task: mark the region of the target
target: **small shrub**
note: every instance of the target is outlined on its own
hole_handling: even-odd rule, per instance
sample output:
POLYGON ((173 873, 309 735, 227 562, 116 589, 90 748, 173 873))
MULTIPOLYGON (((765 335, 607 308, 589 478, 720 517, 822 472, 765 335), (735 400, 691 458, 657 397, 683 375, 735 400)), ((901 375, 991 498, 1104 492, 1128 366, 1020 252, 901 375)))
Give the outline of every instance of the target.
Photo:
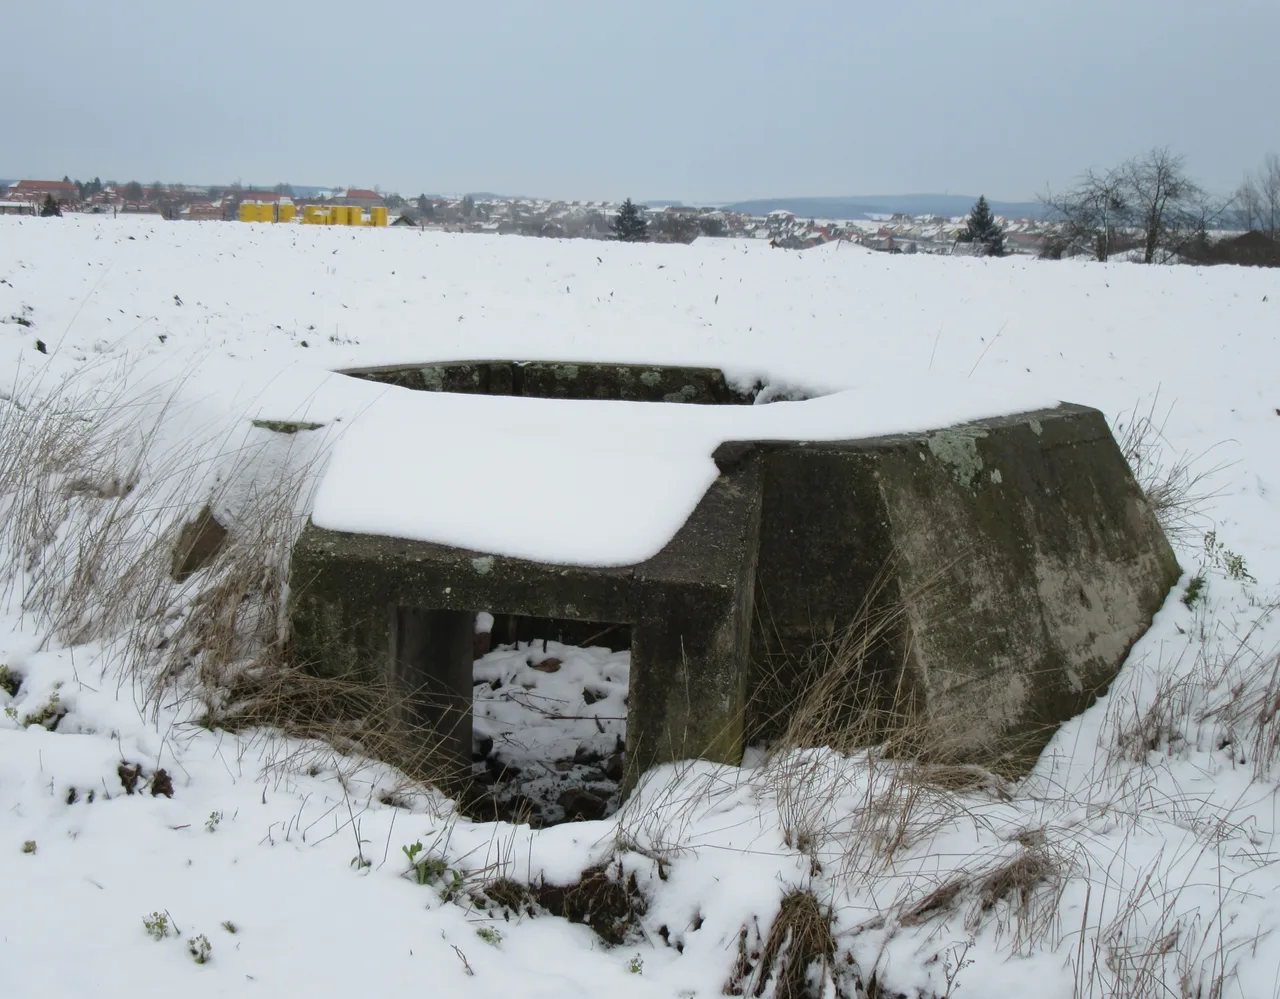
POLYGON ((968 953, 975 943, 975 939, 971 936, 966 942, 954 944, 947 948, 943 969, 946 987, 944 992, 940 999, 951 999, 960 986, 959 979, 959 974, 974 963, 974 959, 966 957, 968 953))
POLYGON ((191 938, 187 942, 188 950, 193 960, 197 964, 204 964, 210 960, 212 947, 206 936, 201 934, 191 938))
POLYGON ((502 939, 501 933, 495 928, 485 926, 483 927, 478 927, 476 931, 478 937, 485 942, 494 946, 498 945, 502 939))
POLYGON ((0 690, 2 690, 10 696, 16 696, 21 685, 22 677, 16 673, 6 664, 0 663, 0 690))
POLYGON ((223 817, 222 811, 213 811, 206 820, 205 825, 206 830, 211 833, 215 832, 223 817))
POLYGON ((445 882, 439 890, 441 900, 445 902, 453 901, 462 891, 464 880, 462 873, 456 870, 446 870, 447 878, 441 876, 445 882))
POLYGON ((58 723, 66 713, 66 709, 61 705, 59 692, 63 682, 58 681, 54 685, 45 704, 35 711, 25 716, 22 720, 22 726, 39 725, 51 731, 55 730, 58 723))
POLYGON ((234 935, 238 932, 237 926, 232 921, 228 920, 221 924, 222 928, 227 932, 234 935))
POLYGON ((1206 584, 1206 579, 1202 573, 1198 573, 1189 580, 1185 591, 1181 599, 1185 606, 1192 609, 1198 601, 1203 597, 1204 588, 1206 584))
POLYGON ((163 939, 171 934, 171 929, 167 915, 161 912, 153 912, 150 916, 142 918, 146 931, 154 940, 158 941, 163 939))
POLYGON ((22 852, 25 854, 36 854, 37 845, 35 840, 29 840, 23 842, 22 852))
POLYGON ((1227 548, 1217 539, 1216 531, 1208 531, 1204 537, 1204 558, 1207 564, 1222 570, 1232 580, 1251 583, 1256 583, 1256 579, 1249 573, 1243 557, 1227 548))
POLYGON ((442 879, 448 870, 447 865, 443 858, 430 855, 418 859, 424 849, 422 844, 419 840, 413 844, 402 846, 402 851, 407 857, 410 867, 409 873, 413 874, 417 884, 422 885, 432 884, 442 879))
POLYGON ((630 973, 639 975, 643 973, 644 962, 640 955, 636 953, 630 960, 628 964, 628 969, 630 973))

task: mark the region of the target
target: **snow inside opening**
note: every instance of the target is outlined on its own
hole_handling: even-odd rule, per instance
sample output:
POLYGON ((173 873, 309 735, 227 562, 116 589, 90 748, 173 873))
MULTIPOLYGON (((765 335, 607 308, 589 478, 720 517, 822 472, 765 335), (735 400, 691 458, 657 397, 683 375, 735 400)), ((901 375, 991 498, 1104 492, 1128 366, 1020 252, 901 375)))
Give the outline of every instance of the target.
POLYGON ((473 793, 470 808, 477 818, 497 818, 541 827, 578 819, 601 819, 613 813, 619 805, 619 786, 623 775, 630 659, 630 627, 625 624, 567 621, 481 613, 477 622, 476 658, 473 669, 473 793))

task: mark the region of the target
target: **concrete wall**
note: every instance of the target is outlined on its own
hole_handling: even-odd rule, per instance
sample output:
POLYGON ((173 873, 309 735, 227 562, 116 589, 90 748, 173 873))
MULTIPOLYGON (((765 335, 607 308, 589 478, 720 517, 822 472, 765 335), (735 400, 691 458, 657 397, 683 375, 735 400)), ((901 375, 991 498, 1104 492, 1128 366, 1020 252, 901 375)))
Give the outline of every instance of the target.
POLYGON ((417 390, 543 398, 588 399, 709 404, 752 404, 754 396, 730 390, 722 372, 715 368, 542 361, 519 362, 506 360, 445 362, 425 365, 392 365, 344 370, 343 374, 417 390))
POLYGON ((882 673, 881 690, 907 690, 937 728, 948 728, 953 753, 1017 771, 1028 766, 1060 722, 1084 709, 1107 685, 1179 576, 1177 562, 1100 412, 1081 406, 1060 408, 911 436, 767 450, 756 604, 769 612, 759 618, 753 646, 756 678, 751 735, 775 735, 785 718, 768 717, 803 680, 801 660, 815 641, 829 641, 858 614, 868 596, 882 609, 902 603, 906 632, 880 644, 868 668, 882 673))
POLYGON ((672 542, 653 560, 620 569, 559 566, 397 539, 338 534, 308 526, 295 549, 291 582, 295 655, 328 675, 394 675, 409 684, 430 679, 448 693, 458 760, 469 750, 470 642, 462 639, 473 611, 631 624, 632 658, 627 744, 630 776, 658 762, 696 756, 736 763, 745 741, 776 736, 823 656, 817 655, 870 608, 895 620, 868 650, 853 680, 858 698, 889 707, 905 693, 913 709, 946 736, 947 754, 1015 773, 1025 771, 1060 722, 1083 709, 1111 680, 1180 573, 1175 558, 1100 413, 1082 406, 1063 407, 920 434, 835 443, 728 443, 715 453, 721 474, 672 542))
POLYGON ((442 716, 458 766, 470 761, 470 676, 473 644, 454 641, 456 616, 482 609, 496 613, 631 625, 631 683, 627 731, 628 763, 635 773, 657 762, 698 756, 737 763, 742 748, 760 497, 758 463, 750 460, 732 474, 719 477, 674 539, 653 559, 632 567, 600 568, 553 565, 404 540, 327 531, 308 525, 295 547, 291 571, 292 650, 295 660, 324 675, 371 679, 394 676, 408 691, 423 687, 452 696, 449 709, 456 712, 465 679, 466 713, 442 716), (433 628, 452 651, 438 658, 416 637, 433 628), (423 611, 414 631, 406 632, 403 622, 413 608, 423 611))

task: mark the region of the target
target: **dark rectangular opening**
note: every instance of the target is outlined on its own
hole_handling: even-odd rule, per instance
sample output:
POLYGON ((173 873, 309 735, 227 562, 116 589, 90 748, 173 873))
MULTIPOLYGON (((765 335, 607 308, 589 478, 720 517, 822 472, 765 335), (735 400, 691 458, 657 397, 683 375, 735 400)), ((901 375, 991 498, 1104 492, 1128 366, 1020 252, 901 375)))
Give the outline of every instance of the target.
POLYGON ((475 819, 527 822, 536 827, 579 819, 602 819, 617 809, 624 766, 630 671, 630 627, 627 623, 585 621, 483 613, 476 615, 472 672, 472 786, 466 809, 475 819))

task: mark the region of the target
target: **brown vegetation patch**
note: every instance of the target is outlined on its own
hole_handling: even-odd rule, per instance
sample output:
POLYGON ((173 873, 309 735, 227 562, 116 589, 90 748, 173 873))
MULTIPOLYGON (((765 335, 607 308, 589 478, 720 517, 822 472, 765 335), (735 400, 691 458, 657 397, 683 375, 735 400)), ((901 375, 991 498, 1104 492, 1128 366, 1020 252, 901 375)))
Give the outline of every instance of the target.
POLYGON ((126 762, 121 762, 117 769, 118 776, 123 787, 128 795, 133 795, 136 791, 137 786, 143 775, 141 765, 132 765, 126 762))
POLYGON ((171 778, 165 769, 158 769, 152 775, 149 785, 150 792, 153 797, 162 796, 172 799, 174 792, 174 786, 171 778))
POLYGON ((587 925, 608 945, 615 946, 625 942, 633 926, 646 909, 646 902, 640 891, 634 872, 623 877, 619 869, 613 877, 608 865, 602 864, 586 869, 577 882, 567 885, 538 884, 531 889, 536 900, 549 914, 560 916, 572 922, 587 925))
POLYGON ((757 953, 749 948, 750 934, 745 926, 739 936, 738 957, 724 992, 729 995, 764 996, 767 990, 772 999, 819 999, 827 995, 843 995, 833 976, 836 946, 831 928, 832 918, 830 911, 822 906, 811 891, 798 889, 790 892, 782 899, 779 910, 763 946, 757 953), (810 974, 816 965, 817 975, 810 974))

